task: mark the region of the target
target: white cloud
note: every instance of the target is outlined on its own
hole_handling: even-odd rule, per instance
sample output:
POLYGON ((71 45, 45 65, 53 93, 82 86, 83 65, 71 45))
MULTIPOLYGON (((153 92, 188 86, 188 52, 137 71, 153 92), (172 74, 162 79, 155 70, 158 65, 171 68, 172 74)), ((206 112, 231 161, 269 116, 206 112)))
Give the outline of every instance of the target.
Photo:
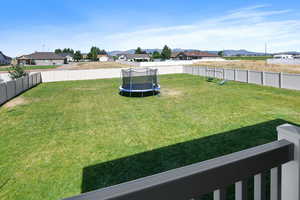
POLYGON ((218 17, 212 19, 196 22, 193 24, 184 25, 172 27, 168 27, 138 31, 112 35, 105 38, 112 41, 116 41, 115 46, 117 48, 125 49, 132 48, 136 46, 141 46, 145 48, 152 48, 161 47, 165 44, 179 48, 192 48, 212 50, 225 49, 249 49, 255 51, 264 51, 264 45, 266 41, 269 45, 270 51, 274 52, 278 51, 295 50, 300 50, 299 44, 300 40, 299 36, 300 32, 300 21, 288 19, 275 20, 276 16, 292 12, 289 10, 259 10, 266 7, 262 5, 260 5, 233 11, 224 16, 218 17))
POLYGON ((206 20, 196 21, 192 23, 175 26, 165 27, 144 28, 134 30, 133 27, 129 27, 134 31, 120 31, 111 33, 107 32, 103 32, 103 23, 94 19, 89 23, 75 26, 57 27, 51 27, 47 26, 39 27, 34 27, 30 30, 0 32, 0 42, 2 50, 8 52, 8 55, 19 55, 37 50, 51 50, 58 48, 69 47, 86 51, 93 45, 97 45, 108 50, 122 50, 135 48, 140 45, 143 48, 160 48, 166 44, 174 48, 193 48, 207 50, 234 49, 246 49, 254 51, 264 51, 264 45, 267 41, 270 52, 293 50, 300 51, 300 19, 290 10, 274 10, 268 5, 256 5, 254 6, 231 11, 224 15, 211 18, 206 20), (286 15, 295 16, 287 18, 286 15), (45 49, 41 48, 45 43, 45 49))

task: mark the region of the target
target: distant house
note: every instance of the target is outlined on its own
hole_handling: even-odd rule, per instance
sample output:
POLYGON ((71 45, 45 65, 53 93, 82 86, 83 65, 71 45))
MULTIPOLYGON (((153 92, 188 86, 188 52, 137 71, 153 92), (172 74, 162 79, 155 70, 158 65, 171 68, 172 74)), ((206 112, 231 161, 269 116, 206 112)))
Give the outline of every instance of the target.
POLYGON ((97 59, 98 58, 100 62, 106 62, 110 60, 110 57, 107 55, 97 55, 97 59))
POLYGON ((288 54, 277 54, 279 55, 274 55, 273 58, 276 59, 293 59, 293 56, 288 54))
POLYGON ((67 62, 74 62, 73 55, 70 53, 59 53, 61 54, 57 54, 59 55, 66 58, 67 60, 67 62))
POLYGON ((0 65, 7 65, 11 64, 12 58, 5 55, 0 51, 0 65))
POLYGON ((174 52, 172 53, 170 58, 173 60, 176 60, 178 55, 182 52, 174 52))
POLYGON ((119 54, 118 57, 119 60, 134 62, 149 62, 151 59, 149 55, 147 54, 119 54))
POLYGON ((52 52, 36 52, 28 55, 24 55, 17 58, 17 60, 18 64, 29 65, 59 65, 66 64, 68 59, 60 55, 56 54, 52 52))
POLYGON ((82 55, 82 61, 90 61, 88 58, 88 53, 84 53, 80 54, 82 55))
POLYGON ((219 58, 219 56, 218 55, 205 52, 202 52, 195 51, 191 52, 181 52, 177 54, 174 58, 174 59, 179 60, 191 60, 200 59, 204 59, 219 58))

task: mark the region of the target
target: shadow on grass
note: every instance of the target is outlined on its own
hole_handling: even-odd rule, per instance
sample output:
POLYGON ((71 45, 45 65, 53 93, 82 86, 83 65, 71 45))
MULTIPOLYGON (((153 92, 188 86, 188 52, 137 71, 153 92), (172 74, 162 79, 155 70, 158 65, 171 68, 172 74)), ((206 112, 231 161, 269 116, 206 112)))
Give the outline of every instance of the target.
POLYGON ((155 91, 151 92, 153 91, 149 92, 131 92, 133 93, 127 92, 120 92, 118 93, 122 96, 129 97, 144 97, 155 96, 160 94, 160 92, 155 91))
POLYGON ((165 171, 202 161, 238 151, 255 146, 274 141, 277 139, 276 127, 282 124, 290 122, 279 119, 274 120, 242 128, 206 137, 169 146, 119 159, 83 168, 82 193, 88 192, 94 190, 133 180, 165 171))

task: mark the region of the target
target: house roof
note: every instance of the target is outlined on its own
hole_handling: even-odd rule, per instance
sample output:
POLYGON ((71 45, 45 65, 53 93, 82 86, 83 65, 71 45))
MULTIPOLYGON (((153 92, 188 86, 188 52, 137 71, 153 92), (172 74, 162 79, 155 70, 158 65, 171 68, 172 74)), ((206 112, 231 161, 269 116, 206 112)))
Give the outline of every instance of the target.
POLYGON ((179 54, 189 56, 204 57, 219 57, 218 55, 205 52, 202 52, 195 51, 191 52, 183 52, 179 54))
POLYGON ((178 56, 179 53, 180 55, 180 52, 175 52, 171 54, 171 58, 174 58, 178 56))
POLYGON ((96 58, 105 57, 110 57, 106 54, 100 54, 96 56, 98 57, 96 58))
POLYGON ((7 56, 0 51, 0 54, 6 59, 11 60, 12 58, 7 56))
POLYGON ((19 59, 24 59, 41 60, 63 60, 66 58, 62 56, 54 53, 55 52, 36 52, 28 55, 23 55, 23 56, 16 58, 19 59))
POLYGON ((150 56, 147 54, 121 54, 120 56, 124 55, 127 59, 150 59, 150 56))
POLYGON ((70 53, 61 53, 57 55, 59 55, 65 57, 69 56, 72 57, 74 56, 70 53))

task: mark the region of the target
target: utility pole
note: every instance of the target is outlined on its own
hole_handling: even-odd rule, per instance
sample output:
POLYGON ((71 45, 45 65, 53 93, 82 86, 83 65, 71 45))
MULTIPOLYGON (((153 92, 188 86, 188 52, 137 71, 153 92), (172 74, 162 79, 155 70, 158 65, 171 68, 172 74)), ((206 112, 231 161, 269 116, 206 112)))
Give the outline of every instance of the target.
MULTIPOLYGON (((265 58, 267 55, 267 43, 265 41, 265 58)), ((267 57, 265 60, 265 65, 267 68, 267 57)))
POLYGON ((265 43, 265 56, 267 56, 267 43, 265 43))

